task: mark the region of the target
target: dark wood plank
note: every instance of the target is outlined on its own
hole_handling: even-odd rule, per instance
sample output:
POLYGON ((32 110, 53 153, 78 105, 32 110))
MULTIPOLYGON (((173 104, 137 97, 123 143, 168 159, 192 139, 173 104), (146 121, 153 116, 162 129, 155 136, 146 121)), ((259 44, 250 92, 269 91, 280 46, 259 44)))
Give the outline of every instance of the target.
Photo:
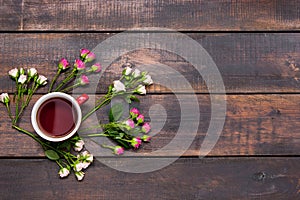
MULTIPOLYGON (((274 1, 270 0, 256 1, 254 4, 252 0, 234 1, 227 0, 215 1, 204 0, 188 1, 180 1, 176 0, 166 1, 141 1, 137 0, 123 1, 107 1, 103 0, 99 1, 94 0, 84 1, 71 0, 67 1, 30 0, 23 2, 23 15, 21 19, 17 16, 12 21, 16 20, 21 27, 10 25, 9 20, 12 15, 4 15, 2 30, 12 29, 15 30, 101 30, 106 31, 125 30, 133 28, 154 27, 160 27, 183 31, 183 30, 194 31, 212 31, 219 30, 223 31, 234 30, 299 30, 299 0, 292 0, 286 1, 278 0, 274 1)), ((19 4, 12 7, 19 8, 19 4)), ((10 10, 4 10, 8 14, 10 10)))
MULTIPOLYGON (((299 191, 300 187, 299 170, 300 165, 299 158, 263 158, 230 158, 180 159, 163 169, 148 173, 126 173, 114 170, 97 161, 88 169, 83 182, 77 182, 72 175, 66 179, 62 180, 58 179, 56 164, 47 160, 1 159, 0 170, 1 179, 0 181, 1 199, 38 199, 46 197, 50 199, 164 199, 271 199, 285 199, 289 200, 296 199, 300 197, 299 191)), ((117 160, 124 160, 121 157, 117 160)))
MULTIPOLYGON (((223 78, 226 92, 231 93, 272 93, 291 92, 300 93, 300 88, 299 80, 300 76, 299 68, 300 64, 300 34, 296 33, 243 33, 221 34, 206 33, 206 34, 193 33, 187 35, 204 47, 215 62, 223 78)), ((62 33, 52 34, 48 33, 36 34, 31 34, 0 34, 1 54, 0 62, 2 72, 0 76, 0 86, 3 91, 13 92, 14 87, 13 83, 5 73, 13 67, 36 67, 40 73, 47 75, 49 78, 54 76, 57 63, 60 58, 65 57, 72 61, 78 56, 79 49, 84 47, 92 49, 102 42, 116 34, 94 33, 86 33, 66 34, 62 33)), ((185 92, 207 93, 206 84, 197 70, 185 60, 179 56, 169 52, 159 49, 165 47, 158 44, 156 49, 140 49, 115 58, 114 56, 118 54, 118 49, 107 49, 103 54, 109 55, 107 59, 112 59, 113 63, 106 69, 100 81, 96 91, 102 93, 106 91, 107 87, 112 81, 120 76, 121 66, 127 60, 139 66, 142 64, 163 64, 172 68, 175 72, 161 71, 157 71, 154 77, 159 80, 169 78, 172 87, 176 88, 178 92, 185 92), (184 82, 178 80, 178 74, 183 76, 193 89, 189 89, 184 82)), ((169 92, 168 89, 160 85, 156 85, 150 88, 149 92, 156 93, 169 92)), ((174 40, 174 43, 180 46, 180 39, 170 37, 170 40, 174 40)), ((84 91, 94 93, 96 89, 90 90, 84 89, 84 91)), ((99 78, 96 78, 93 84, 97 84, 99 78)))
POLYGON ((22 22, 23 20, 22 0, 1 0, 0 3, 0 30, 2 31, 21 30, 22 30, 23 26, 22 22))
MULTIPOLYGON (((299 155, 300 145, 300 126, 299 95, 227 95, 227 106, 226 119, 222 133, 217 143, 209 154, 211 156, 250 155, 299 155)), ((141 98, 141 102, 140 107, 144 112, 154 128, 152 134, 155 134, 151 143, 144 145, 138 152, 137 156, 147 156, 151 152, 159 150, 169 144, 175 136, 179 140, 185 141, 189 138, 194 138, 191 126, 199 126, 197 133, 191 145, 184 154, 186 156, 195 156, 199 155, 199 151, 207 132, 211 117, 211 105, 208 95, 197 95, 200 113, 200 122, 193 118, 194 109, 188 100, 180 104, 178 99, 184 99, 186 95, 173 96, 175 95, 148 95, 141 98), (178 134, 178 130, 180 123, 187 123, 191 125, 183 127, 186 132, 178 134), (184 122, 181 119, 181 108, 192 114, 184 116, 184 122)), ((10 128, 8 117, 4 117, 6 114, 5 106, 0 106, 0 116, 4 116, 0 119, 0 156, 44 156, 41 148, 32 140, 26 136, 10 128)), ((172 146, 167 149, 154 155, 162 156, 180 156, 185 147, 172 146)), ((31 131, 33 130, 30 123, 30 118, 31 104, 24 114, 20 126, 31 131)), ((98 118, 104 121, 107 117, 108 107, 98 112, 98 118)), ((83 127, 89 127, 96 124, 91 121, 83 123, 83 127)), ((84 106, 82 110, 89 110, 87 109, 95 103, 91 102, 84 106)), ((212 120, 220 120, 218 117, 212 120)), ((32 103, 38 98, 36 96, 32 103)), ((101 147, 101 151, 105 152, 101 147)), ((111 155, 109 151, 107 155, 111 155)))

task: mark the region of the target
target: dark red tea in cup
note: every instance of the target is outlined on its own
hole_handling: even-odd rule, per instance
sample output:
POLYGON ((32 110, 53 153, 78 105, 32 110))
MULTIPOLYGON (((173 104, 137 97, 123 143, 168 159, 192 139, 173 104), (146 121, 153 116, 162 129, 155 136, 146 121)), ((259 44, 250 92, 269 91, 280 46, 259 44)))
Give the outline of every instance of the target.
POLYGON ((74 130, 78 116, 75 108, 69 100, 62 98, 58 97, 54 97, 54 98, 49 99, 42 103, 37 112, 36 119, 38 125, 41 131, 45 134, 51 137, 62 137, 67 135, 74 130))

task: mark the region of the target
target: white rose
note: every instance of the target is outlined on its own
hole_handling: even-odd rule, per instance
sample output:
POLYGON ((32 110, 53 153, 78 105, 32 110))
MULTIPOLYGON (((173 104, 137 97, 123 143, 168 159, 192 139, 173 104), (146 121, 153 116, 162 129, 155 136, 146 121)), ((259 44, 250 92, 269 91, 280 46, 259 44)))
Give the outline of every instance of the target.
POLYGON ((47 83, 47 78, 45 76, 41 75, 40 74, 36 82, 40 85, 46 85, 47 83))
POLYGON ((82 165, 83 170, 84 169, 88 168, 88 166, 92 163, 88 162, 83 162, 82 165))
POLYGON ((84 177, 85 173, 81 171, 79 172, 75 172, 76 177, 78 181, 81 181, 84 177))
POLYGON ((9 98, 8 93, 2 93, 0 96, 0 101, 3 103, 8 103, 10 99, 9 98))
POLYGON ((137 92, 135 93, 142 94, 146 94, 146 89, 144 85, 139 85, 135 91, 137 92))
POLYGON ((132 73, 134 78, 136 78, 141 75, 139 74, 141 73, 139 69, 135 69, 133 73, 132 73))
POLYGON ((31 69, 27 69, 27 73, 29 77, 33 77, 37 74, 37 70, 34 68, 29 68, 31 69))
POLYGON ((132 68, 128 67, 127 67, 123 70, 123 74, 127 76, 131 74, 132 70, 132 68))
POLYGON ((81 162, 77 162, 79 163, 76 163, 74 167, 74 171, 78 172, 82 170, 83 168, 83 163, 81 162))
POLYGON ((84 145, 84 141, 80 139, 80 140, 77 141, 74 146, 74 150, 78 152, 82 150, 84 145))
POLYGON ((18 80, 18 83, 24 84, 26 82, 27 78, 27 76, 23 74, 21 74, 18 80))
POLYGON ((114 86, 114 88, 113 88, 115 92, 124 91, 126 91, 125 86, 121 81, 117 80, 113 82, 114 86))
POLYGON ((19 74, 19 70, 17 68, 13 68, 15 69, 11 69, 8 73, 10 77, 11 76, 13 78, 17 78, 19 74))
POLYGON ((153 81, 150 75, 146 75, 145 78, 146 78, 143 82, 144 84, 149 85, 153 84, 153 81))
POLYGON ((70 171, 66 168, 62 168, 59 170, 59 174, 61 178, 66 177, 69 175, 70 171))

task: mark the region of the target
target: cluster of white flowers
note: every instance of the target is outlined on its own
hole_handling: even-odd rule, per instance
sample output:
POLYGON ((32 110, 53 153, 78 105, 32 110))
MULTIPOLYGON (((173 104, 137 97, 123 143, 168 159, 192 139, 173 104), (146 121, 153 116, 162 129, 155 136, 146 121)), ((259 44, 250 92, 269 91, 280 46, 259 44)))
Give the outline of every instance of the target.
POLYGON ((8 75, 15 81, 17 90, 15 94, 15 112, 14 116, 11 112, 9 101, 10 102, 9 94, 5 93, 0 94, 0 102, 4 103, 7 109, 9 115, 14 125, 17 123, 19 118, 24 110, 28 105, 30 100, 31 100, 32 96, 39 87, 47 84, 47 79, 44 75, 39 75, 36 69, 34 68, 27 68, 26 73, 24 68, 14 68, 10 70, 9 69, 8 75))
POLYGON ((120 80, 115 80, 113 83, 113 87, 112 91, 115 93, 123 92, 127 92, 130 93, 130 92, 139 94, 144 95, 146 94, 146 88, 145 86, 153 84, 153 81, 150 75, 146 72, 142 72, 138 69, 134 69, 129 66, 126 66, 121 74, 123 75, 120 80))
MULTIPOLYGON (((79 181, 83 180, 85 174, 83 171, 83 170, 88 168, 93 161, 93 155, 88 152, 89 151, 84 151, 80 153, 79 153, 76 158, 77 158, 75 162, 74 160, 74 163, 65 167, 64 167, 60 165, 61 167, 58 173, 61 178, 67 177, 70 173, 71 168, 72 168, 77 179, 79 181)), ((73 147, 75 151, 79 152, 83 150, 84 145, 84 141, 83 140, 79 138, 79 139, 75 137, 74 139, 77 140, 74 145, 73 147)))
POLYGON ((47 83, 47 79, 46 77, 42 75, 38 75, 38 73, 36 69, 35 68, 31 68, 27 69, 27 74, 26 76, 25 71, 23 68, 17 69, 19 68, 13 68, 15 69, 11 69, 8 73, 11 78, 15 79, 18 83, 23 84, 24 84, 31 79, 32 79, 39 85, 46 85, 47 83))

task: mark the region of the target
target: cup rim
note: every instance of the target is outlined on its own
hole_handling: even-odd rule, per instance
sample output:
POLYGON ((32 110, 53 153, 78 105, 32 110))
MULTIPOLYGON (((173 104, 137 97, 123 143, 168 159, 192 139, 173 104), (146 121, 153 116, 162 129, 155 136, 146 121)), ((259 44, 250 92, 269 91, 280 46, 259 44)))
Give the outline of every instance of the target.
POLYGON ((35 103, 32 109, 31 114, 31 123, 36 133, 41 137, 46 140, 53 142, 58 142, 66 140, 73 136, 77 131, 79 128, 81 123, 82 115, 81 109, 79 105, 75 99, 70 95, 65 93, 59 92, 53 92, 46 94, 39 98, 35 103), (51 137, 43 133, 43 132, 39 127, 36 119, 37 113, 38 110, 43 103, 47 100, 56 97, 60 97, 69 100, 75 108, 75 109, 77 113, 77 119, 75 127, 70 133, 62 137, 51 137))

